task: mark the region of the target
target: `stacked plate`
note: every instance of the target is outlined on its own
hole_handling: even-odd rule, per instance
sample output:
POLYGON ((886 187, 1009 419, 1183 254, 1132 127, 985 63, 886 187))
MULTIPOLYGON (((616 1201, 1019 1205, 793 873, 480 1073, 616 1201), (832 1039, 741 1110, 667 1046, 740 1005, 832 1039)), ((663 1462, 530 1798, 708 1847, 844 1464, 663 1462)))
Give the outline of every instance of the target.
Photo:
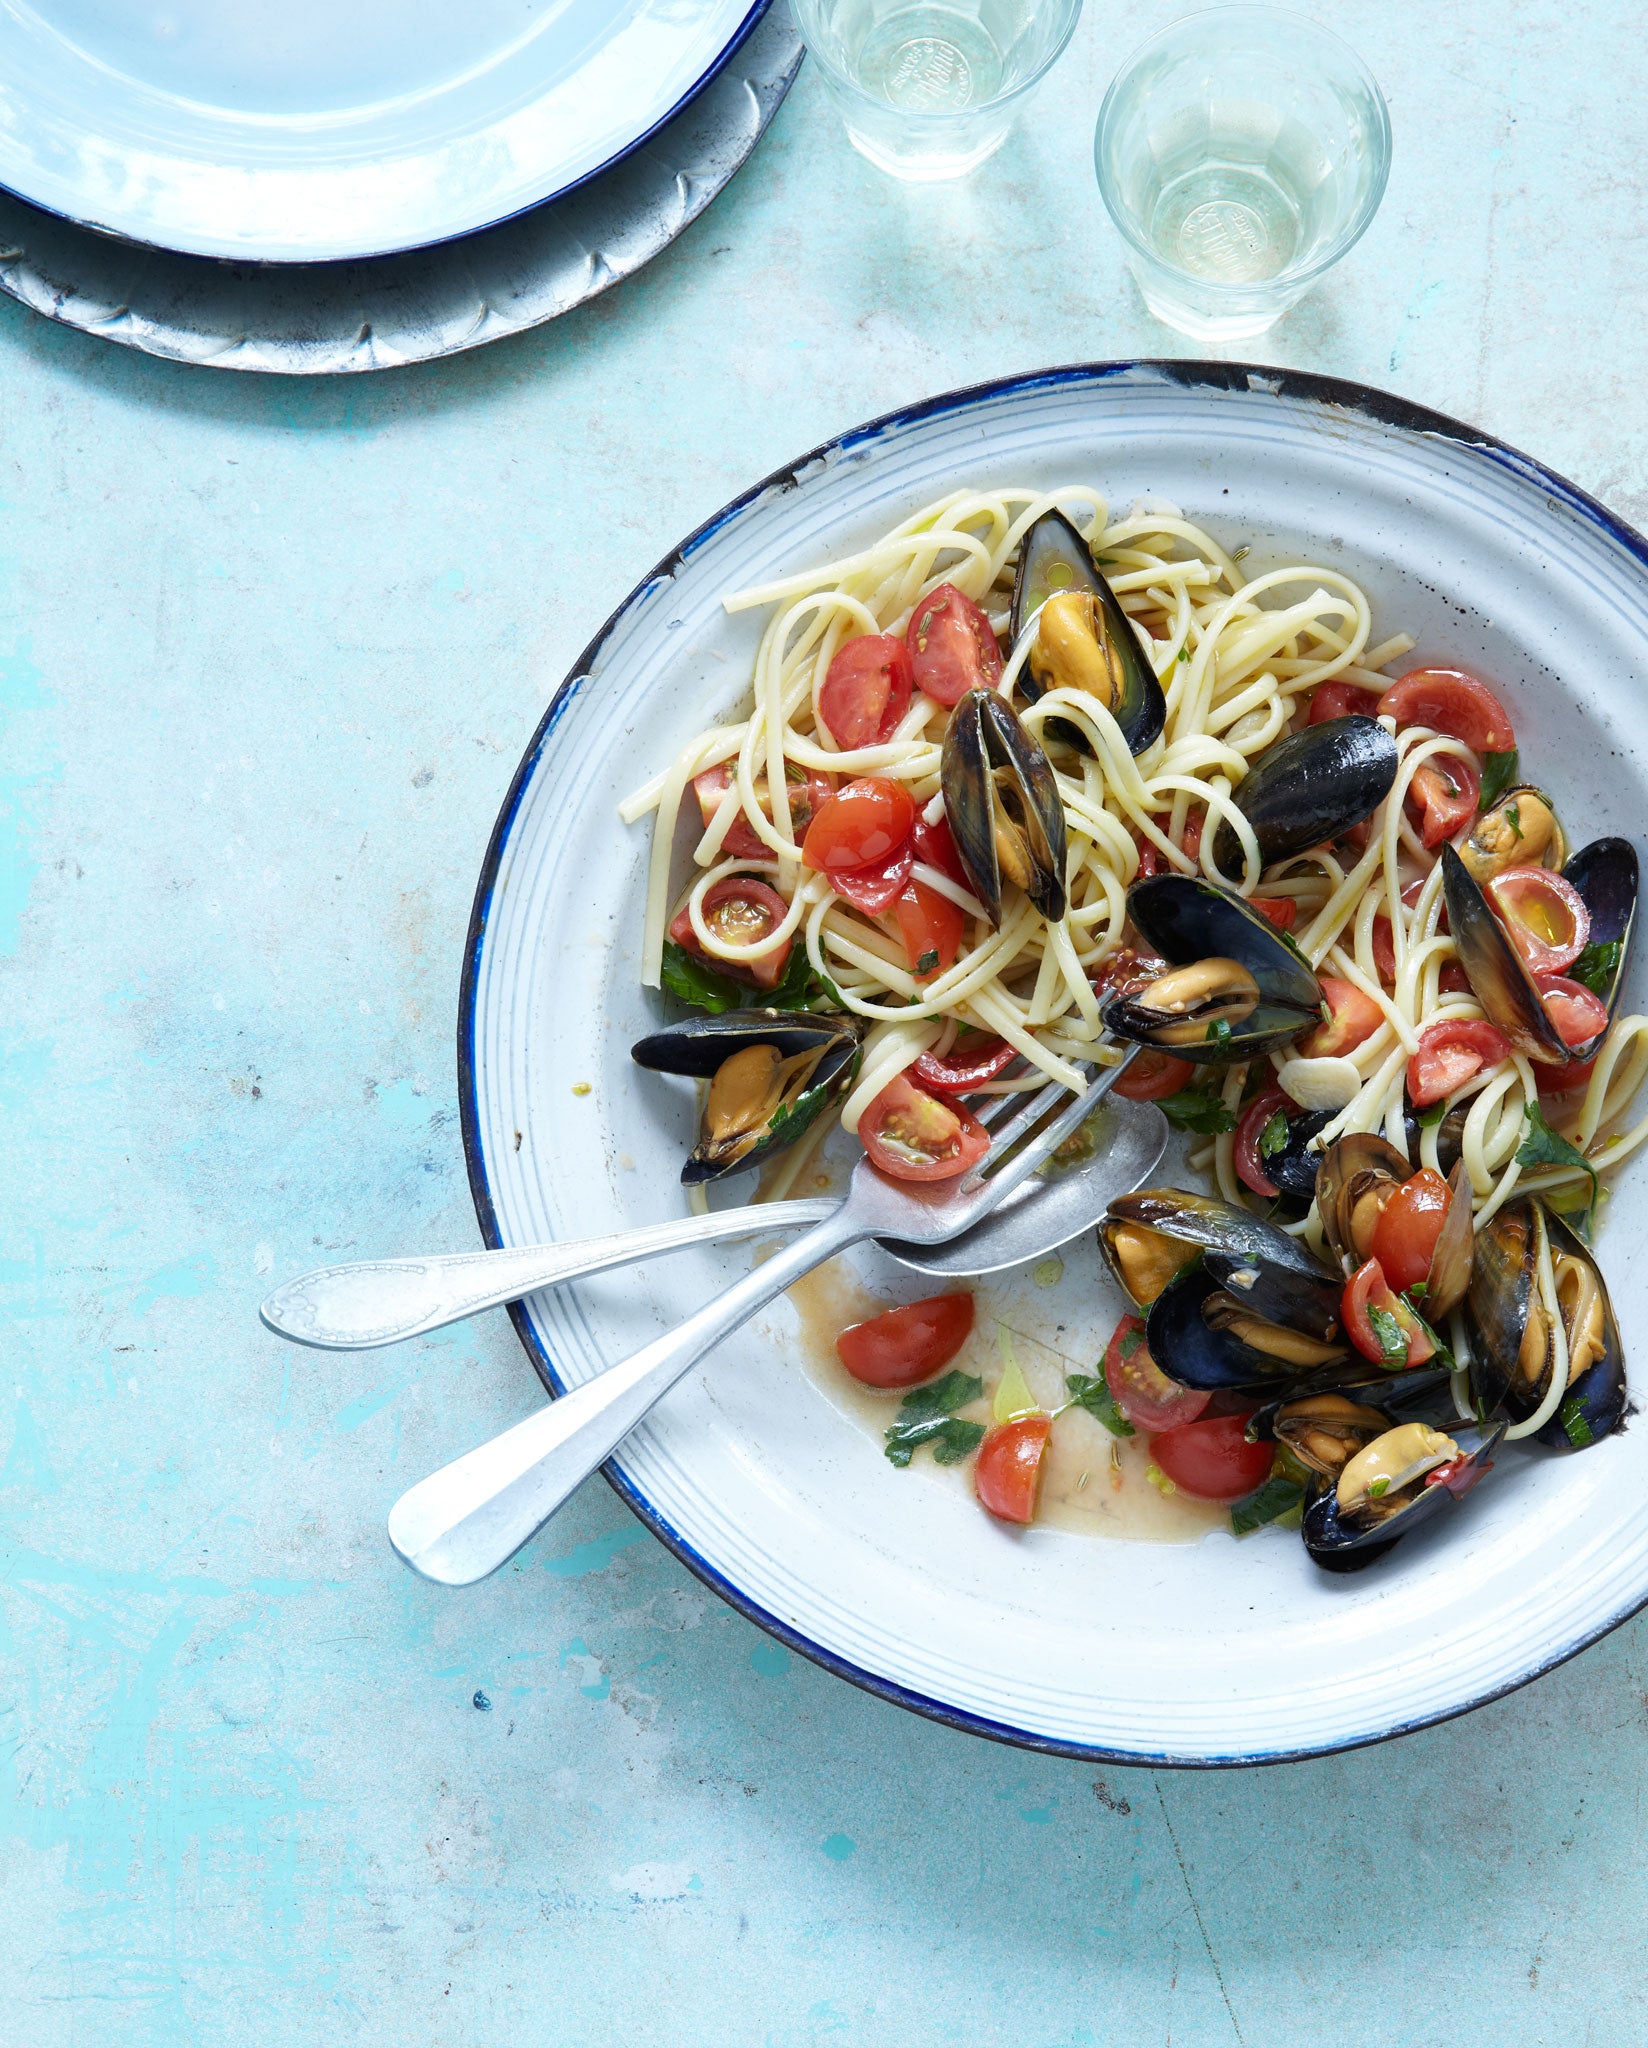
POLYGON ((47 315, 160 354, 234 367, 294 371, 369 368, 448 352, 552 317, 638 267, 697 215, 750 153, 793 78, 802 51, 785 7, 749 0, 476 0, 456 11, 427 0, 183 0, 135 11, 115 0, 52 0, 35 8, 0 2, 0 285, 47 315))

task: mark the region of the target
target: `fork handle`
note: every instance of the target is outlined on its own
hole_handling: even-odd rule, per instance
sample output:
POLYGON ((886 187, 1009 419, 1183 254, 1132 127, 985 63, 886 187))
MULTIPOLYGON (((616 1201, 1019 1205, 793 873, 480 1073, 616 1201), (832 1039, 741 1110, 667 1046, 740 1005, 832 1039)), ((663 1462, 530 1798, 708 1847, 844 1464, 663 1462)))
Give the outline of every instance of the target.
POLYGON ((674 1330, 417 1484, 399 1499, 388 1518, 391 1545, 407 1564, 427 1579, 453 1586, 472 1584, 503 1565, 601 1464, 666 1391, 718 1342, 807 1272, 869 1234, 837 1205, 831 1216, 789 1244, 674 1330))

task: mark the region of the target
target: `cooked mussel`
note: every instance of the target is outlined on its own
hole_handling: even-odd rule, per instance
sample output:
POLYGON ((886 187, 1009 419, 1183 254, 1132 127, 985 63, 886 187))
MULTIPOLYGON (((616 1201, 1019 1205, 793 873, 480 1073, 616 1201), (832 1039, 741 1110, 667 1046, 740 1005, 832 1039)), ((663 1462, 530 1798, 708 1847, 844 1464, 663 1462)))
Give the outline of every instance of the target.
POLYGON ((1549 1392, 1558 1356, 1557 1331, 1559 1323, 1568 1357, 1567 1384, 1556 1411, 1536 1434, 1541 1442, 1582 1447, 1614 1431, 1624 1417, 1627 1391, 1623 1346, 1604 1280, 1589 1250, 1572 1230, 1533 1196, 1509 1200, 1477 1234, 1468 1302, 1472 1356, 1470 1375, 1472 1395, 1483 1415, 1502 1408, 1519 1422, 1534 1414, 1549 1392), (1547 1284, 1542 1270, 1548 1252, 1551 1281, 1547 1284))
MULTIPOLYGON (((1011 640, 1015 647, 1033 619, 1037 621, 1036 639, 1016 687, 1028 703, 1053 690, 1066 689, 1090 696, 1113 716, 1131 753, 1138 756, 1159 736, 1165 720, 1165 698, 1135 631, 1081 536, 1061 512, 1049 511, 1030 527, 1021 543, 1011 610, 1011 640)), ((1050 721, 1050 736, 1091 752, 1088 740, 1073 721, 1050 721)))
POLYGON ((1538 865, 1560 870, 1566 858, 1566 840, 1550 799, 1532 785, 1521 785, 1506 792, 1475 824, 1459 852, 1462 863, 1479 886, 1511 866, 1538 865))
MULTIPOLYGON (((1373 1237, 1386 1206, 1416 1170, 1392 1144, 1372 1133, 1351 1133, 1333 1142, 1323 1153, 1316 1177, 1315 1197, 1328 1247, 1348 1275, 1373 1255, 1373 1237)), ((1465 1298, 1472 1267, 1472 1192, 1463 1162, 1456 1162, 1448 1179, 1447 1209, 1425 1281, 1424 1314, 1432 1322, 1451 1313, 1465 1298)))
POLYGON ((1373 1438, 1344 1463, 1335 1476, 1319 1475, 1312 1479, 1301 1526, 1306 1550, 1316 1563, 1330 1570, 1354 1570, 1457 1503, 1491 1470, 1492 1454, 1503 1432, 1502 1424, 1483 1430, 1473 1425, 1454 1426, 1451 1433, 1422 1422, 1402 1422, 1373 1438))
POLYGON ((1100 1249, 1122 1287, 1139 1306, 1148 1305, 1180 1268, 1204 1251, 1229 1254, 1236 1259, 1261 1262, 1308 1280, 1333 1283, 1333 1276, 1300 1241, 1249 1211, 1219 1199, 1168 1186, 1133 1191, 1112 1199, 1099 1230, 1100 1249))
MULTIPOLYGON (((1584 901, 1589 917, 1588 957, 1579 964, 1588 971, 1590 987, 1605 1002, 1612 1020, 1625 979, 1639 891, 1639 864, 1635 848, 1623 838, 1611 837, 1594 841, 1581 848, 1563 868, 1563 875, 1584 901)), ((1574 1048, 1575 1059, 1588 1058, 1591 1046, 1574 1048)))
POLYGON ((1487 1019, 1499 1030, 1515 1050, 1536 1061, 1558 1065, 1568 1062, 1570 1052, 1543 1005, 1540 992, 1482 891, 1452 847, 1444 846, 1440 855, 1449 927, 1462 969, 1487 1019))
POLYGON ((856 1027, 844 1021, 769 1010, 749 1010, 691 1018, 638 1041, 631 1058, 647 1069, 709 1080, 698 1141, 680 1176, 689 1185, 712 1181, 758 1166, 797 1140, 856 1072, 860 1049, 856 1027))
POLYGON ((1062 802, 1048 758, 1004 699, 996 692, 979 688, 966 693, 953 708, 941 751, 941 779, 946 815, 961 863, 993 924, 1000 926, 1004 884, 1018 885, 1050 921, 1063 917, 1066 905, 1066 827, 1062 802))
POLYGON ((1291 1294, 1299 1307, 1308 1306, 1311 1329, 1261 1313, 1263 1305, 1224 1284, 1216 1254, 1204 1253, 1171 1280, 1148 1309, 1145 1338, 1158 1368, 1180 1383, 1200 1390, 1219 1391, 1259 1387, 1343 1365, 1350 1357, 1331 1312, 1339 1291, 1330 1285, 1317 1293, 1307 1283, 1271 1290, 1270 1303, 1291 1294), (1317 1334, 1324 1322, 1337 1334, 1328 1338, 1317 1334))
POLYGON ((1281 1399, 1260 1410, 1249 1423, 1247 1435, 1255 1441, 1279 1441, 1308 1470, 1336 1480, 1345 1463, 1393 1426, 1395 1419, 1388 1411, 1340 1390, 1281 1399))
POLYGON ((1129 918, 1147 943, 1171 970, 1141 988, 1114 996, 1104 1012, 1108 1028, 1120 1037, 1157 1046, 1171 1046, 1175 1055, 1193 1062, 1224 1064, 1250 1060, 1286 1044, 1321 1020, 1323 997, 1313 972, 1270 922, 1234 893, 1189 876, 1172 873, 1135 882, 1128 893, 1129 918))
MULTIPOLYGON (((1389 794, 1398 768, 1397 743, 1374 718, 1353 714, 1311 725, 1274 743, 1253 762, 1233 794, 1235 802, 1255 834, 1263 867, 1318 847, 1367 820, 1389 794)), ((1219 826, 1213 849, 1214 862, 1224 874, 1237 876, 1241 863, 1240 841, 1227 821, 1219 826)))

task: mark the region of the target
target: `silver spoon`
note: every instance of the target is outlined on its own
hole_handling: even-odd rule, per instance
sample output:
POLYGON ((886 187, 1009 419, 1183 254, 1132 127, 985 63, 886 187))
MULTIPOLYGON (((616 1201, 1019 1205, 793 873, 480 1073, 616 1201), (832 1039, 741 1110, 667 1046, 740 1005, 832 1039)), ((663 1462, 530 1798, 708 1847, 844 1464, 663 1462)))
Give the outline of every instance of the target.
MULTIPOLYGON (((822 1221, 840 1206, 836 1197, 755 1205, 643 1227, 599 1238, 530 1247, 355 1262, 315 1270, 282 1284, 261 1304, 261 1318, 272 1331, 295 1342, 322 1349, 368 1349, 402 1341, 564 1282, 699 1244, 763 1235, 822 1221)), ((943 1278, 983 1275, 1044 1257, 1097 1223, 1110 1199, 1139 1185, 1154 1169, 1166 1145, 1167 1122, 1155 1105, 1111 1097, 1096 1111, 1092 1153, 1085 1160, 1041 1181, 1020 1185, 993 1213, 954 1240, 924 1246, 883 1239, 883 1249, 914 1271, 943 1278)))

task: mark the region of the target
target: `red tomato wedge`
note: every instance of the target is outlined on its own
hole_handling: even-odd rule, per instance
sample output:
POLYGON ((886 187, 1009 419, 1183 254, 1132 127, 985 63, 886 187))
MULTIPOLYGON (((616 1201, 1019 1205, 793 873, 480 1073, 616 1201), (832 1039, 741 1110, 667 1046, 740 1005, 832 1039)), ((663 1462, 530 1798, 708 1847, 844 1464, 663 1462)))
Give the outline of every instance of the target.
POLYGON ((922 1054, 909 1071, 913 1079, 925 1088, 946 1094, 966 1094, 1000 1075, 1016 1056, 1015 1048, 1005 1040, 982 1034, 970 1033, 957 1039, 947 1055, 939 1056, 929 1051, 922 1054))
POLYGON ((971 889, 971 884, 962 866, 948 822, 943 817, 931 825, 919 814, 911 834, 915 860, 932 867, 959 886, 971 889))
POLYGON ((1410 1306, 1393 1292, 1378 1259, 1370 1257, 1345 1284, 1340 1314, 1347 1334, 1364 1356, 1394 1372, 1421 1366, 1434 1355, 1434 1344, 1410 1306), (1380 1324, 1406 1341, 1405 1359, 1388 1354, 1370 1311, 1378 1312, 1380 1324))
POLYGON ((1509 1057, 1511 1049, 1505 1038, 1486 1020, 1446 1019, 1426 1027, 1408 1064, 1407 1092, 1414 1107, 1423 1108, 1441 1100, 1479 1073, 1509 1057))
MULTIPOLYGON (((1541 976, 1536 977, 1545 1009, 1566 1046, 1572 1049, 1586 1046, 1608 1027, 1607 1005, 1592 991, 1574 980, 1559 975, 1541 976)), ((1568 1080, 1564 1085, 1570 1087, 1578 1084, 1568 1080)))
POLYGON ((832 659, 818 697, 818 717, 839 747, 848 749, 878 745, 888 740, 909 707, 912 693, 911 659, 904 642, 890 635, 865 635, 844 642, 832 659))
POLYGON ((1300 1041, 1297 1049, 1300 1056, 1310 1058, 1347 1056, 1378 1030, 1384 1021, 1384 1012, 1372 998, 1353 984, 1337 977, 1322 975, 1318 980, 1332 1016, 1300 1041))
POLYGON ((974 1325, 974 1302, 971 1293, 956 1292, 896 1307, 847 1329, 837 1339, 838 1356, 849 1373, 864 1384, 884 1388, 906 1388, 930 1377, 957 1356, 974 1325))
POLYGON ((1578 891, 1561 875, 1541 867, 1524 865, 1505 869, 1485 882, 1484 891, 1510 940, 1532 975, 1559 975, 1579 957, 1589 939, 1590 922, 1588 909, 1578 891))
POLYGON ((1207 1407, 1213 1396, 1187 1387, 1165 1375, 1155 1364, 1145 1340, 1145 1322, 1134 1314, 1122 1316, 1104 1353, 1102 1369, 1108 1389, 1125 1419, 1141 1432, 1155 1432, 1197 1419, 1207 1407))
POLYGON ((1378 709, 1380 693, 1348 682, 1335 680, 1320 685, 1311 697, 1308 724, 1316 724, 1352 714, 1373 716, 1378 709))
POLYGON ((1126 1099, 1139 1102, 1159 1100, 1177 1093, 1188 1086, 1194 1077, 1195 1069, 1191 1064, 1160 1051, 1145 1049, 1135 1055, 1127 1070, 1113 1085, 1113 1092, 1126 1099))
POLYGON ((1381 913, 1374 918, 1372 929, 1372 947, 1376 969, 1383 983, 1394 985, 1395 976, 1394 937, 1390 919, 1381 913))
MULTIPOLYGON (((810 771, 802 778, 786 777, 786 789, 790 809, 792 838, 800 844, 816 811, 834 794, 834 785, 826 776, 810 771)), ((741 810, 732 822, 721 844, 724 857, 740 860, 772 858, 774 850, 762 839, 741 810)), ((713 821, 723 796, 734 778, 734 765, 728 761, 695 776, 693 786, 705 828, 713 821)), ((764 815, 771 818, 767 778, 763 775, 755 779, 755 790, 764 815)))
POLYGON ((917 687, 940 705, 953 706, 970 688, 994 686, 1001 676, 1003 666, 1000 650, 986 613, 952 585, 944 582, 918 601, 905 635, 917 687))
POLYGON ((863 867, 831 870, 828 879, 836 893, 869 915, 877 916, 896 904, 908 888, 913 859, 911 843, 907 840, 886 858, 863 867))
POLYGON ((1398 726, 1423 725, 1458 738, 1479 754, 1508 751, 1516 746, 1513 724, 1504 706, 1488 685, 1464 671, 1422 667, 1402 676, 1378 701, 1379 714, 1393 716, 1398 726))
POLYGON ((865 777, 849 782, 821 807, 809 827, 802 846, 803 863, 811 869, 831 875, 884 862, 910 839, 916 810, 906 787, 887 778, 865 777))
POLYGON ((1234 1137, 1234 1164, 1239 1179, 1252 1191, 1268 1199, 1276 1197, 1281 1190, 1267 1175, 1258 1149, 1260 1140, 1272 1116, 1279 1110, 1285 1111, 1297 1107, 1280 1087, 1273 1086, 1263 1091, 1242 1115, 1234 1137))
POLYGON ((1422 841, 1427 850, 1435 850, 1475 817, 1480 791, 1480 775, 1474 766, 1457 756, 1437 755, 1421 764, 1412 777, 1409 793, 1419 811, 1422 841))
POLYGON ((907 883, 894 906, 910 969, 918 981, 929 979, 954 965, 965 930, 965 914, 950 898, 913 879, 907 883))
POLYGON ((1249 898, 1250 907, 1265 917, 1279 930, 1288 931, 1293 929, 1297 920, 1298 904, 1292 897, 1256 897, 1249 898))
MULTIPOLYGON (((702 901, 703 920, 713 934, 727 944, 750 944, 777 927, 788 913, 788 906, 780 895, 757 877, 728 875, 707 890, 702 901)), ((753 982, 758 988, 771 989, 782 979, 792 940, 786 937, 767 952, 735 961, 704 952, 685 906, 670 923, 669 937, 722 974, 753 982)))
POLYGON ((894 1180, 935 1181, 958 1177, 983 1157, 989 1148, 989 1132, 964 1108, 954 1101, 943 1101, 915 1086, 906 1074, 900 1074, 871 1102, 860 1118, 858 1135, 872 1164, 894 1180))
POLYGON ((1178 1425, 1152 1438, 1151 1456, 1161 1472, 1182 1492, 1200 1499, 1223 1501, 1239 1500, 1264 1483, 1272 1468, 1274 1448, 1270 1443, 1249 1443, 1245 1437, 1246 1419, 1243 1415, 1221 1415, 1178 1425))
POLYGON ((1050 1437, 1052 1420, 1044 1415, 1025 1417, 990 1430, 980 1445, 974 1471, 975 1490, 982 1505, 996 1518, 1023 1526, 1033 1522, 1042 1461, 1050 1437))
POLYGON ((1425 1169, 1405 1181, 1385 1204, 1374 1230, 1370 1251, 1393 1289, 1404 1292, 1427 1279, 1451 1198, 1448 1183, 1440 1174, 1425 1169))

